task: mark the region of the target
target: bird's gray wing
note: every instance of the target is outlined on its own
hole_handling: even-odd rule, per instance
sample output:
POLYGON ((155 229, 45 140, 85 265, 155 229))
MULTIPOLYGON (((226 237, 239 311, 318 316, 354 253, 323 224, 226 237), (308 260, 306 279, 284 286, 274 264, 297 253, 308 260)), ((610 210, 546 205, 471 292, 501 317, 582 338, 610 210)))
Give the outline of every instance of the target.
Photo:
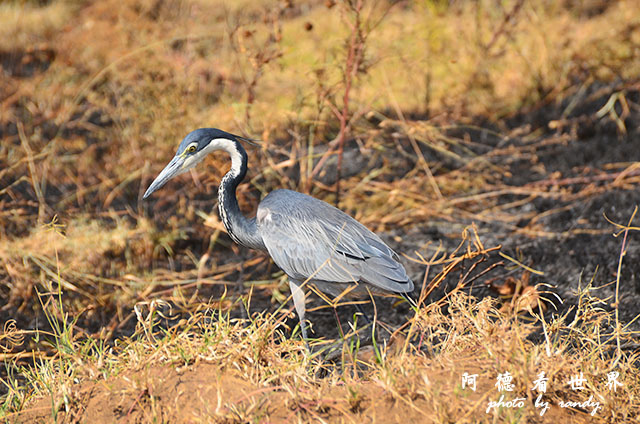
POLYGON ((317 199, 299 193, 286 190, 277 190, 268 195, 258 207, 257 225, 265 245, 275 263, 290 277, 300 281, 310 278, 314 280, 343 283, 356 282, 365 282, 387 291, 401 293, 413 291, 413 285, 404 268, 395 258, 395 253, 376 235, 354 219, 330 205, 317 199))

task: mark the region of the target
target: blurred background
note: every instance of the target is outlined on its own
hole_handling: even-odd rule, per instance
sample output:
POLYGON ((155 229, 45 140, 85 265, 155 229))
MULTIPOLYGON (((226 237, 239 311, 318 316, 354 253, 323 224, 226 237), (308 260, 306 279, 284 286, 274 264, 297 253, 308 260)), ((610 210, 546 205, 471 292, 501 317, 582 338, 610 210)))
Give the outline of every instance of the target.
MULTIPOLYGON (((423 282, 426 266, 419 258, 456 249, 467 226, 474 223, 486 248, 501 245, 510 256, 545 275, 532 274, 531 281, 558 284, 567 299, 583 277, 605 284, 615 278, 621 244, 608 220, 626 224, 639 200, 640 9, 636 1, 563 0, 392 1, 198 0, 25 0, 0 3, 0 323, 13 319, 20 330, 51 329, 43 311, 70 316, 79 336, 107 341, 133 332, 136 322, 133 306, 161 298, 178 311, 190 312, 205 304, 221 304, 252 289, 255 309, 274 309, 289 296, 285 277, 263 254, 238 248, 227 236, 217 216, 217 184, 229 167, 225 155, 212 155, 192 173, 175 179, 145 202, 140 199, 146 188, 173 155, 181 139, 194 128, 213 127, 262 140, 260 147, 248 147, 250 173, 237 191, 242 209, 252 215, 261 197, 275 188, 293 188, 335 204, 378 233, 397 251, 416 260, 403 259, 414 280, 423 282), (51 300, 60 289, 61 302, 51 300)), ((640 294, 637 242, 623 271, 627 319, 640 294)), ((4 350, 5 359, 47 355, 48 346, 34 339, 4 350)), ((485 288, 505 279, 510 272, 488 279, 485 288)))

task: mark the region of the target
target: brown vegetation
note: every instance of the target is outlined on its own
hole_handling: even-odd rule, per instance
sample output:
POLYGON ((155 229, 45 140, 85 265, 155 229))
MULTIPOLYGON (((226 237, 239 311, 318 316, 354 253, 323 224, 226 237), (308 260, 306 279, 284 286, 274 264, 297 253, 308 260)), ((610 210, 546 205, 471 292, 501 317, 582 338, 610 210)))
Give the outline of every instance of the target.
POLYGON ((311 1, 102 0, 98 1, 9 1, 0 4, 0 140, 0 358, 0 417, 8 422, 259 422, 268 421, 581 422, 633 422, 639 418, 638 309, 640 294, 638 247, 640 80, 640 11, 634 1, 311 1), (380 234, 399 252, 422 293, 418 309, 392 299, 375 299, 376 334, 354 322, 349 306, 337 307, 341 330, 333 323, 335 304, 315 297, 311 303, 315 355, 309 355, 295 333, 285 276, 264 255, 239 249, 226 235, 215 211, 216 185, 227 168, 225 157, 212 157, 191 174, 174 181, 147 203, 141 195, 187 131, 209 125, 264 140, 250 152, 250 173, 238 193, 242 209, 252 211, 261 196, 276 188, 295 188, 337 205, 380 234), (506 398, 526 397, 522 407, 487 410, 488 402, 500 398, 495 378, 508 370, 516 387, 506 398), (542 370, 548 378, 550 410, 541 418, 532 386, 542 370), (591 394, 602 405, 594 416, 587 407, 560 408, 564 401, 585 401, 591 394), (566 382, 581 371, 587 380, 585 391, 572 390, 566 382), (461 375, 478 374, 478 391, 461 388, 461 375), (605 384, 611 371, 623 385, 614 392, 605 384))

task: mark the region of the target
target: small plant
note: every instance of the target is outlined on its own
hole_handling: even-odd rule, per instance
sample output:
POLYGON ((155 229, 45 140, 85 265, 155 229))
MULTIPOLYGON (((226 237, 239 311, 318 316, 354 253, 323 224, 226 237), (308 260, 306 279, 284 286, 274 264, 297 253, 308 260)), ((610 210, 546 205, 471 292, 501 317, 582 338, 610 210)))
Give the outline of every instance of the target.
POLYGON ((241 16, 233 16, 227 12, 227 37, 230 48, 234 54, 235 62, 235 70, 239 73, 245 92, 244 122, 251 131, 252 129, 251 109, 257 97, 256 91, 259 83, 265 72, 267 67, 282 56, 282 49, 280 45, 282 40, 282 29, 280 20, 287 7, 277 6, 263 12, 263 21, 264 27, 260 31, 251 24, 244 24, 240 22, 241 16))

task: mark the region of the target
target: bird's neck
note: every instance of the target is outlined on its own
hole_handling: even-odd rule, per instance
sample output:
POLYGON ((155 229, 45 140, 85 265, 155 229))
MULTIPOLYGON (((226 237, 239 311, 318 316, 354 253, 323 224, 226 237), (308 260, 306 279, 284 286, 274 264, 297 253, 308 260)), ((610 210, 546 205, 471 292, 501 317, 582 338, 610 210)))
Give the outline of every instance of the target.
POLYGON ((218 190, 219 206, 219 213, 225 227, 230 237, 237 243, 250 248, 261 250, 266 250, 263 240, 258 230, 255 218, 248 218, 243 215, 239 207, 236 195, 236 189, 245 176, 247 171, 247 154, 241 146, 237 143, 225 149, 231 155, 232 165, 230 171, 226 173, 221 182, 218 190))

